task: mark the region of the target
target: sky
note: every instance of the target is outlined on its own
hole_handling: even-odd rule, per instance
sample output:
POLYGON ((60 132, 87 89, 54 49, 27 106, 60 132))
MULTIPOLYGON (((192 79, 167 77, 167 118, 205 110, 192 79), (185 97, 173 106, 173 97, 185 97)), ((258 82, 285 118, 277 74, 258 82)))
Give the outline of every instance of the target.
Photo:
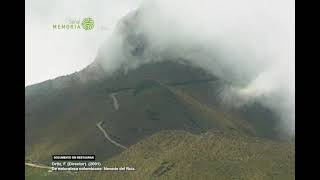
POLYGON ((224 90, 221 95, 221 99, 226 105, 235 106, 242 106, 257 101, 275 111, 280 116, 283 130, 291 135, 295 135, 295 5, 294 0, 148 0, 141 1, 136 0, 79 0, 75 1, 65 0, 27 0, 26 5, 26 85, 32 84, 80 70, 91 63, 97 56, 105 70, 110 73, 123 65, 127 68, 136 67, 144 63, 148 63, 156 57, 169 57, 174 60, 180 58, 189 60, 193 65, 198 66, 217 76, 230 82, 232 86, 224 90), (138 34, 143 34, 149 43, 141 57, 130 56, 130 49, 137 45, 122 41, 126 34, 121 31, 113 31, 120 18, 139 7, 139 17, 132 27, 128 27, 127 33, 134 35, 136 42, 140 42, 138 34), (87 17, 92 17, 96 23, 93 31, 53 30, 51 25, 65 22, 69 19, 81 19, 87 17))
POLYGON ((25 23, 26 21, 25 35, 26 39, 25 44, 25 86, 37 83, 63 75, 69 74, 80 70, 88 65, 95 59, 98 49, 102 43, 111 33, 119 19, 139 6, 140 0, 79 0, 75 1, 67 0, 27 0, 25 8, 26 12, 25 23), (94 29, 90 31, 78 30, 55 30, 52 28, 53 24, 63 24, 67 22, 71 19, 82 19, 86 17, 91 17, 95 20, 95 25, 94 29))
POLYGON ((282 119, 281 128, 290 135, 294 135, 295 127, 295 11, 294 0, 201 0, 197 1, 191 0, 149 0, 143 1, 136 16, 132 16, 131 23, 124 23, 123 29, 107 40, 99 52, 99 59, 106 72, 111 73, 121 67, 130 68, 135 68, 145 63, 157 61, 183 59, 230 83, 230 87, 226 87, 221 93, 221 100, 225 105, 235 108, 258 102, 270 108, 282 119), (139 56, 133 56, 129 53, 140 44, 148 44, 139 56), (126 42, 126 36, 131 37, 126 42))

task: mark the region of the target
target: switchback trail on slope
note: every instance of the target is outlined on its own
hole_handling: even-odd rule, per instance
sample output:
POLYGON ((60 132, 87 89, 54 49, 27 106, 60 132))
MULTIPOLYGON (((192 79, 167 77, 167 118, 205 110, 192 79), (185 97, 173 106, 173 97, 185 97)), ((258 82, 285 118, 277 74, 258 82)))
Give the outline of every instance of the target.
POLYGON ((119 109, 119 103, 117 98, 116 97, 116 93, 112 93, 109 95, 113 102, 114 109, 117 110, 119 109))
POLYGON ((113 140, 103 128, 101 125, 103 122, 104 121, 100 121, 100 122, 96 124, 98 128, 104 135, 107 140, 116 146, 117 146, 123 149, 127 149, 128 148, 120 144, 113 140))
POLYGON ((51 170, 52 168, 48 166, 44 165, 35 164, 31 163, 25 163, 25 165, 32 167, 40 168, 44 169, 48 169, 51 170))

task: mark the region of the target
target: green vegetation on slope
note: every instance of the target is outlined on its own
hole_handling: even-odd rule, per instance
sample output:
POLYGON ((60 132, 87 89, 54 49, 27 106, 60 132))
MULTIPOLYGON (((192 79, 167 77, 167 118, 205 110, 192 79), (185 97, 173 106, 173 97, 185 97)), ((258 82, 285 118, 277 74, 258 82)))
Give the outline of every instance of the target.
MULTIPOLYGON (((218 94, 224 82, 212 81, 216 78, 207 75, 195 68, 177 63, 162 62, 153 64, 147 64, 124 73, 120 72, 112 76, 83 83, 76 81, 75 74, 66 79, 73 80, 70 85, 68 80, 63 86, 55 87, 54 84, 60 84, 61 78, 26 88, 26 110, 25 114, 26 146, 26 160, 43 164, 50 164, 52 154, 95 154, 98 161, 103 162, 107 161, 112 164, 133 166, 137 168, 136 172, 116 173, 79 173, 79 178, 114 179, 167 179, 216 179, 228 179, 239 176, 244 179, 274 179, 293 177, 294 172, 293 145, 287 145, 274 141, 278 136, 274 129, 274 125, 277 119, 266 108, 254 104, 238 110, 231 110, 220 104, 218 94), (113 140, 130 148, 124 151, 106 139, 96 126, 101 120, 103 128, 113 140), (201 134, 209 130, 219 130, 225 132, 239 134, 230 139, 215 133, 211 135, 201 134), (115 109, 110 94, 117 90, 117 99, 120 105, 120 109, 115 109), (288 154, 289 160, 279 158, 282 153, 286 158, 288 154), (288 146, 288 151, 280 148, 288 146), (199 82, 195 79, 208 79, 199 82), (257 157, 251 154, 262 154, 257 157), (263 151, 264 147, 270 150, 263 151), (247 135, 254 136, 249 139, 247 135), (268 138, 269 140, 257 138, 268 138), (218 155, 213 153, 219 151, 218 155)), ((27 171, 27 177, 46 179, 57 174, 40 171, 27 171)))
POLYGON ((139 67, 139 69, 130 70, 127 75, 120 72, 108 77, 104 77, 98 80, 94 80, 83 83, 77 81, 77 74, 75 74, 27 87, 26 92, 25 128, 26 134, 25 138, 26 146, 26 158, 46 164, 50 163, 51 154, 96 154, 99 160, 105 160, 121 152, 121 149, 106 141, 103 135, 96 127, 96 122, 104 121, 104 129, 112 136, 116 137, 122 143, 127 146, 134 144, 143 138, 163 129, 184 129, 188 128, 192 130, 200 131, 201 127, 198 124, 197 119, 190 119, 190 114, 180 103, 175 100, 174 96, 165 89, 157 87, 138 92, 134 95, 132 90, 119 92, 117 96, 120 106, 119 110, 115 112, 110 95, 110 89, 126 89, 126 87, 137 87, 147 79, 154 79, 164 82, 185 82, 191 79, 197 79, 206 78, 207 76, 197 69, 177 63, 166 63, 164 62, 156 65, 152 64, 139 67), (55 86, 62 83, 64 86, 55 86))
POLYGON ((48 170, 47 169, 43 169, 34 167, 25 166, 25 180, 73 180, 74 178, 74 176, 63 172, 48 172, 48 170))
POLYGON ((106 162, 104 166, 113 167, 120 167, 127 166, 134 167, 136 171, 101 172, 79 173, 78 178, 81 179, 110 180, 118 180, 137 179, 141 180, 162 179, 204 180, 211 179, 223 180, 236 179, 251 180, 260 179, 268 179, 291 180, 295 178, 295 159, 294 144, 283 142, 278 142, 265 139, 240 135, 239 133, 233 132, 210 131, 200 135, 196 135, 183 131, 161 131, 139 142, 117 156, 106 162))

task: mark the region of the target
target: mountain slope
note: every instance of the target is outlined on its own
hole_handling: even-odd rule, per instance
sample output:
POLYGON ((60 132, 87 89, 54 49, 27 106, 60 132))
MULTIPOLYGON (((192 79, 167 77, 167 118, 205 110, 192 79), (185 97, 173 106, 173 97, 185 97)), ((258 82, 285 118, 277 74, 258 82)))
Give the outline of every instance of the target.
POLYGON ((252 137, 233 132, 209 131, 205 133, 198 135, 191 134, 185 131, 161 131, 139 142, 120 154, 103 164, 108 167, 134 167, 136 171, 114 172, 110 171, 104 172, 99 172, 81 173, 78 175, 79 179, 93 179, 97 180, 104 179, 138 179, 142 180, 159 179, 197 179, 201 180, 208 179, 273 179, 290 180, 295 178, 295 159, 294 144, 283 142, 273 141, 263 138, 252 137))
MULTIPOLYGON (((206 71, 196 62, 198 58, 192 53, 201 53, 201 57, 207 55, 199 49, 207 47, 192 47, 176 51, 175 47, 158 47, 141 27, 143 11, 137 10, 124 17, 119 23, 111 37, 100 50, 94 62, 81 71, 37 84, 25 87, 25 161, 34 166, 30 167, 26 163, 26 179, 180 179, 294 179, 295 164, 294 153, 294 142, 283 136, 279 128, 280 117, 275 113, 258 102, 252 102, 236 108, 232 105, 224 103, 229 94, 224 91, 234 85, 229 83, 230 79, 217 72, 225 70, 218 65, 209 65, 215 70, 206 71), (137 169, 132 172, 87 172, 71 173, 49 172, 45 169, 36 168, 50 166, 51 158, 55 154, 95 154, 97 162, 103 162, 108 166, 131 166, 137 169)), ((232 98, 232 102, 238 103, 239 97, 232 98)), ((242 79, 237 76, 237 83, 242 84, 242 79)))
POLYGON ((84 82, 79 79, 79 73, 86 73, 85 71, 35 85, 26 88, 26 120, 26 156, 29 160, 49 163, 52 154, 68 153, 95 154, 99 160, 105 160, 122 151, 122 149, 107 141, 96 126, 97 122, 104 121, 103 126, 107 132, 123 145, 129 146, 134 144, 143 138, 161 130, 184 130, 194 133, 199 133, 214 128, 222 130, 230 128, 247 134, 276 137, 272 114, 262 107, 257 108, 267 113, 260 113, 259 119, 255 120, 249 117, 255 113, 250 113, 250 107, 244 112, 235 112, 220 105, 218 94, 224 82, 206 73, 202 70, 181 62, 163 62, 146 64, 126 72, 120 70, 112 75, 84 82), (114 100, 111 96, 114 92, 119 105, 118 111, 114 106, 114 100), (267 126, 259 129, 260 122, 268 122, 267 126), (163 86, 154 86, 151 82, 160 82, 163 86))

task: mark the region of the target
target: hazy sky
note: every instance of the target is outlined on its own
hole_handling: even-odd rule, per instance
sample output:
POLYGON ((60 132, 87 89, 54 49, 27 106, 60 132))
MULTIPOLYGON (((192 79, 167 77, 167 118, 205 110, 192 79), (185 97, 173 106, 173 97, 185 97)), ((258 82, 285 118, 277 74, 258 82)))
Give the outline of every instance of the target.
POLYGON ((222 94, 222 100, 232 106, 239 104, 244 105, 255 101, 259 101, 279 114, 285 131, 294 135, 295 127, 295 29, 295 4, 293 0, 145 0, 142 4, 141 0, 79 0, 75 1, 65 0, 27 0, 26 5, 26 85, 32 84, 75 72, 83 68, 92 62, 98 54, 103 66, 108 73, 118 68, 123 64, 134 67, 138 64, 147 63, 155 57, 162 57, 166 56, 187 59, 193 64, 201 67, 211 73, 231 82, 232 86, 222 94), (127 56, 131 45, 122 40, 123 32, 111 34, 120 18, 140 6, 138 19, 135 20, 133 27, 128 27, 127 33, 136 34, 142 33, 150 43, 141 57, 127 56), (91 16, 95 22, 95 27, 93 31, 75 30, 53 30, 52 24, 64 23, 70 18, 80 19, 91 16))
POLYGON ((109 36, 118 20, 123 16, 132 10, 138 7, 140 0, 78 0, 74 1, 68 0, 26 0, 26 25, 25 34, 26 38, 25 81, 26 86, 63 75, 70 74, 83 68, 93 61, 99 48, 104 40, 109 36), (52 27, 53 24, 61 24, 65 23, 70 19, 81 19, 87 17, 92 17, 95 22, 95 27, 93 31, 75 30, 54 30, 52 27))
POLYGON ((111 72, 124 65, 128 68, 134 68, 142 64, 158 60, 169 59, 173 60, 181 58, 186 60, 231 83, 221 94, 221 99, 224 104, 237 108, 258 101, 277 113, 282 120, 281 126, 289 135, 294 135, 295 125, 295 42, 295 31, 294 0, 201 0, 197 1, 191 0, 147 0, 142 3, 136 16, 131 16, 131 20, 123 26, 124 31, 120 31, 107 40, 99 53, 99 59, 107 72, 111 72), (133 56, 129 53, 140 43, 147 45, 140 56, 133 56), (131 38, 129 42, 121 40, 127 35, 131 38), (142 43, 144 38, 146 42, 142 43))

